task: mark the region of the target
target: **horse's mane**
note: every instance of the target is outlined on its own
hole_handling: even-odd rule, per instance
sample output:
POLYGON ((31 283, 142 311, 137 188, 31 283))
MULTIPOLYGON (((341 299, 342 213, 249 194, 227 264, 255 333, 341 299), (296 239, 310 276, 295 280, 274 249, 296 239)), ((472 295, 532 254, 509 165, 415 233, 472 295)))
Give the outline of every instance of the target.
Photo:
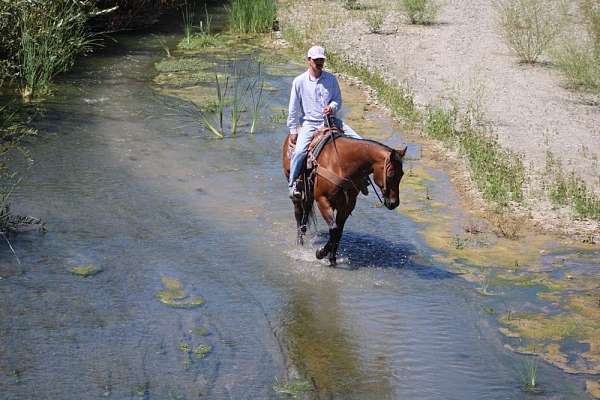
POLYGON ((362 142, 366 142, 372 144, 378 145, 378 146, 382 147, 387 150, 390 151, 394 150, 394 149, 380 142, 374 140, 368 139, 359 139, 345 136, 343 139, 347 139, 362 142))

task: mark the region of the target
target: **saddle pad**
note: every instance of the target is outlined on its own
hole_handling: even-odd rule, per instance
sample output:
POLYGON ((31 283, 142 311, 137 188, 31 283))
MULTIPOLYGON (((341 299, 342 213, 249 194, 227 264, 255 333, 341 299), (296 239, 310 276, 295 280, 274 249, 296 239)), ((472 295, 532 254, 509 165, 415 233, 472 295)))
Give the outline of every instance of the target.
POLYGON ((311 142, 311 146, 309 146, 309 153, 307 159, 307 168, 312 170, 314 164, 323 148, 335 138, 344 137, 345 135, 340 130, 333 128, 335 129, 328 129, 321 135, 315 141, 311 142))

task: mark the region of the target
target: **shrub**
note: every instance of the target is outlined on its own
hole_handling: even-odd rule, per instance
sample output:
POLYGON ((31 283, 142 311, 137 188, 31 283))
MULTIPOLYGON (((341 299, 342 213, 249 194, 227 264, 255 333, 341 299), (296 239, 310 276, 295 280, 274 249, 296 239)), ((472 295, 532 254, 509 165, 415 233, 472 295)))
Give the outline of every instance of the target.
POLYGON ((379 10, 372 10, 367 15, 367 21, 369 29, 369 32, 374 33, 381 33, 381 29, 383 24, 384 19, 384 15, 383 11, 379 10))
POLYGON ((229 12, 229 19, 230 27, 234 32, 251 33, 262 33, 271 31, 276 17, 276 5, 275 0, 232 0, 229 12))
POLYGON ((343 7, 348 10, 360 10, 365 8, 365 6, 361 4, 358 0, 345 0, 344 3, 343 7))
POLYGON ((542 54, 549 46, 561 30, 563 23, 558 2, 547 0, 500 0, 496 4, 499 22, 503 35, 509 46, 519 57, 522 62, 535 63, 542 54))
POLYGON ((435 0, 401 0, 401 8, 408 18, 411 24, 419 24, 424 25, 434 23, 439 11, 440 6, 435 0))

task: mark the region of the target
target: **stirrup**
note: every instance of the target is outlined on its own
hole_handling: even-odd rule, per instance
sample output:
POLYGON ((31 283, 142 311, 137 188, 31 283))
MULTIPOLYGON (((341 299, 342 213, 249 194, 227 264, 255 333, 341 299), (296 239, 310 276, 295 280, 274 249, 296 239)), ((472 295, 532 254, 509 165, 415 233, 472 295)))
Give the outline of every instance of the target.
POLYGON ((300 191, 297 187, 297 185, 298 181, 295 181, 289 189, 289 195, 288 193, 289 198, 293 200, 299 199, 303 196, 302 195, 300 191))

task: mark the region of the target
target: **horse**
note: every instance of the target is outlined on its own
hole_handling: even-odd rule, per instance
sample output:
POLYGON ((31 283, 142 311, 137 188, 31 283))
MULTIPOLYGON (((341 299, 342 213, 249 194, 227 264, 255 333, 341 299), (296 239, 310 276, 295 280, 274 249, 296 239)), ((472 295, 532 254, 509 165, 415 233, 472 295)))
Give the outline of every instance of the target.
MULTIPOLYGON (((399 206, 399 185, 403 175, 402 161, 407 149, 397 150, 375 141, 366 139, 357 139, 343 136, 334 139, 324 146, 314 163, 315 167, 310 175, 305 171, 299 180, 303 194, 302 198, 292 200, 297 227, 297 243, 303 245, 309 219, 313 209, 313 203, 316 202, 322 216, 329 228, 329 239, 324 246, 316 250, 316 259, 322 259, 328 255, 330 266, 336 266, 336 254, 346 221, 355 207, 360 186, 372 172, 375 183, 381 190, 385 207, 392 210, 399 206)), ((287 134, 283 144, 283 168, 285 176, 289 179, 290 167, 290 145, 291 135, 287 134)))

